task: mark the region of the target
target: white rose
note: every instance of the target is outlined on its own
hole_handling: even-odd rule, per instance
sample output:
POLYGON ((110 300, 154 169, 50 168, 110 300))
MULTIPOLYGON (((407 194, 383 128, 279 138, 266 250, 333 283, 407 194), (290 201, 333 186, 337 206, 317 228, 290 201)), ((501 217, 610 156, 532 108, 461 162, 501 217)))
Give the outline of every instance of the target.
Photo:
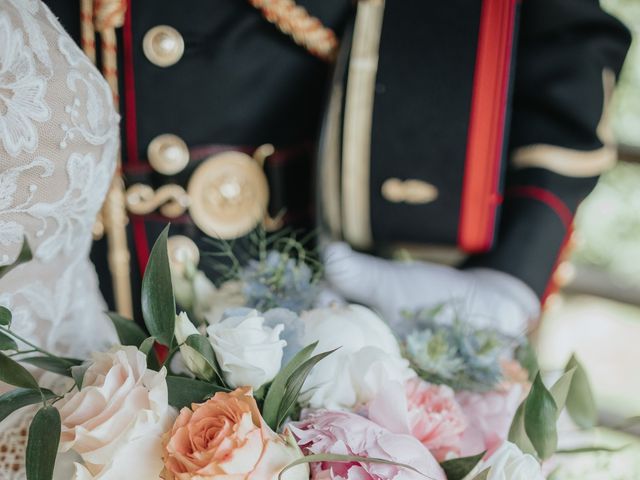
POLYGON ((343 306, 312 310, 303 314, 301 318, 305 326, 303 344, 307 345, 317 341, 316 353, 338 349, 315 366, 308 377, 302 390, 301 403, 314 408, 341 409, 352 409, 356 404, 370 402, 389 382, 396 381, 402 383, 416 374, 409 368, 409 362, 402 358, 399 345, 392 332, 382 319, 369 309, 358 305, 343 306))
POLYGON ((66 395, 60 407, 62 426, 60 448, 62 452, 73 450, 80 455, 85 465, 76 465, 76 479, 98 479, 135 478, 141 480, 157 480, 163 468, 161 449, 161 437, 172 423, 175 413, 169 405, 165 369, 158 372, 147 369, 145 355, 132 346, 118 346, 105 353, 94 353, 92 364, 85 373, 82 389, 66 395))
POLYGON ((207 331, 225 380, 233 387, 250 386, 257 390, 264 384, 272 380, 281 368, 283 349, 286 345, 285 341, 280 339, 280 335, 284 328, 282 323, 271 328, 264 325, 265 319, 252 309, 248 314, 241 316, 233 316, 225 319, 208 327, 207 331))
POLYGON ((532 456, 524 453, 514 444, 506 441, 497 451, 486 460, 480 462, 464 480, 471 480, 488 468, 490 469, 487 480, 545 480, 541 470, 541 466, 537 460, 532 456))
POLYGON ((189 371, 198 377, 207 380, 213 379, 215 373, 212 368, 198 352, 184 343, 190 335, 200 334, 185 312, 181 312, 176 318, 174 334, 177 342, 180 347, 180 353, 185 366, 187 367, 189 371))

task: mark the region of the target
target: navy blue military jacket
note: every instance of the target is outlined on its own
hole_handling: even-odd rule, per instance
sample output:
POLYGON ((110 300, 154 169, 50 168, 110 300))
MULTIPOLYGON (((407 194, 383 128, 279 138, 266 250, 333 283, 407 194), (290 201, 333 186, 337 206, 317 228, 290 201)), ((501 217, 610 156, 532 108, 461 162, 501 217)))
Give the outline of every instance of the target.
MULTIPOLYGON (((313 226, 315 188, 325 189, 326 178, 313 167, 321 131, 320 163, 326 162, 328 130, 336 131, 340 165, 345 165, 347 149, 346 138, 364 124, 367 166, 365 205, 367 242, 352 241, 368 248, 398 241, 454 245, 471 254, 464 265, 494 268, 521 278, 542 297, 579 203, 592 189, 600 173, 610 166, 615 154, 607 140, 605 109, 609 90, 620 70, 631 39, 625 27, 602 10, 597 0, 476 0, 453 0, 435 3, 422 0, 387 0, 383 12, 368 115, 350 117, 346 90, 358 91, 357 81, 350 87, 358 26, 355 3, 349 0, 302 0, 298 2, 337 34, 343 46, 336 64, 316 58, 276 28, 245 0, 129 0, 124 26, 118 30, 118 70, 121 96, 123 176, 127 185, 143 184, 157 190, 166 185, 186 186, 199 164, 214 154, 230 150, 251 153, 263 143, 276 147, 264 164, 271 193, 269 208, 272 215, 284 210, 287 224, 313 226), (186 165, 176 172, 155 168, 150 158, 161 139, 177 152, 187 149, 186 165), (337 117, 322 119, 330 101, 339 105, 337 117), (168 41, 168 50, 154 49, 154 42, 168 41)), ((129 236, 134 279, 145 264, 150 242, 170 219, 174 232, 193 237, 200 246, 205 235, 186 211, 169 219, 160 209, 148 213, 130 215, 129 236)), ((80 6, 78 0, 45 0, 74 38, 80 39, 80 6)), ((99 271, 107 272, 104 250, 97 247, 93 255, 99 271)), ((339 194, 338 209, 350 208, 349 199, 339 194)), ((109 283, 103 275, 102 287, 109 298, 109 283)), ((345 234, 344 216, 336 221, 345 234)))

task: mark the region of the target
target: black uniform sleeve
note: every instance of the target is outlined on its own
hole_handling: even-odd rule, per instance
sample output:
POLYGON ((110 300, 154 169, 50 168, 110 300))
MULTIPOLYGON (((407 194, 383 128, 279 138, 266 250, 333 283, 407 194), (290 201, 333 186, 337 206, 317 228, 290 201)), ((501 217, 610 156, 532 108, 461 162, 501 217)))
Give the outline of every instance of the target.
POLYGON ((503 271, 521 279, 542 297, 578 205, 595 186, 598 176, 615 162, 615 149, 608 141, 606 106, 608 93, 621 69, 631 40, 628 30, 617 20, 603 11, 597 0, 536 0, 523 2, 520 36, 517 57, 510 142, 510 164, 506 174, 505 197, 496 246, 490 253, 471 257, 467 267, 485 267, 503 271))

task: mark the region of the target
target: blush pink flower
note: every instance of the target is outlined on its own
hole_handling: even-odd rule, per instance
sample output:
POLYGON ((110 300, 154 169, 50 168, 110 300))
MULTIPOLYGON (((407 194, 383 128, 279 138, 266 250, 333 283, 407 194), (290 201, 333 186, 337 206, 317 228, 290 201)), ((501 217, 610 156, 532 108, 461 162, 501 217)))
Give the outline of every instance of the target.
POLYGON ((420 473, 395 465, 360 462, 322 462, 312 463, 312 480, 423 480, 427 478, 435 480, 446 480, 444 473, 434 457, 417 439, 410 435, 393 433, 368 419, 353 413, 330 411, 318 411, 309 415, 303 420, 292 425, 291 430, 305 454, 339 454, 388 460, 413 467, 420 473))
POLYGON ((406 390, 409 428, 412 435, 418 439, 425 447, 429 449, 438 461, 460 456, 462 445, 462 436, 467 426, 467 419, 456 399, 454 391, 448 386, 431 384, 421 379, 417 378, 407 381, 406 390))

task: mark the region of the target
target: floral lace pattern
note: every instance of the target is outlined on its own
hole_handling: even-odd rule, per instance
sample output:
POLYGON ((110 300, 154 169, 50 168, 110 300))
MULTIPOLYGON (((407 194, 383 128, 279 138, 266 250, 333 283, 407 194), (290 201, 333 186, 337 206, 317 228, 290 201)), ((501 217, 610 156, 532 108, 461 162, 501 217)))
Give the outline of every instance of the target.
MULTIPOLYGON (((88 258, 93 223, 109 188, 115 166, 118 146, 118 117, 113 107, 111 92, 100 74, 74 43, 41 0, 0 0, 0 266, 14 261, 26 236, 35 257, 0 280, 0 304, 11 309, 13 314, 12 328, 18 333, 59 354, 82 356, 114 339, 111 325, 103 314, 104 304, 99 293, 95 271, 88 258)), ((0 478, 15 478, 4 471, 0 462, 0 478)))

